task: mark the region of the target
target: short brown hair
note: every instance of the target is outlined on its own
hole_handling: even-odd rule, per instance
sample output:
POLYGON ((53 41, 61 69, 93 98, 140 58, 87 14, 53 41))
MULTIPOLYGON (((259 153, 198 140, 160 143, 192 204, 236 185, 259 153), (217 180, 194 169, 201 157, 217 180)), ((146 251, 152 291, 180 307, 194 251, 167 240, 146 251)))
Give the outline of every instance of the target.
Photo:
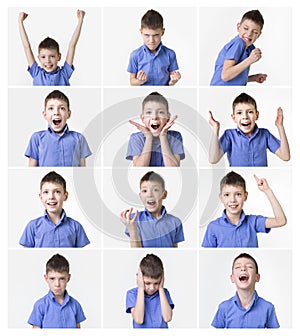
POLYGON ((163 178, 158 174, 153 171, 149 171, 141 178, 140 182, 140 186, 141 188, 141 184, 146 181, 154 182, 158 182, 161 186, 164 191, 165 189, 165 182, 163 178))
POLYGON ((262 30, 264 24, 264 20, 262 14, 257 10, 252 10, 245 13, 242 18, 241 23, 245 20, 247 19, 252 21, 259 25, 262 30))
POLYGON ((161 104, 165 105, 167 111, 169 114, 169 105, 167 100, 164 96, 157 92, 153 92, 151 93, 145 97, 142 103, 142 108, 144 111, 145 104, 152 101, 161 103, 161 104))
POLYGON ((233 270, 235 262, 239 259, 241 258, 245 258, 250 260, 254 263, 256 270, 256 274, 258 274, 258 265, 256 261, 252 256, 247 253, 242 253, 238 255, 233 261, 232 266, 232 270, 233 270))
POLYGON ((42 41, 41 41, 38 47, 38 49, 39 53, 41 49, 51 49, 56 50, 58 54, 60 53, 59 48, 59 44, 53 39, 49 37, 47 37, 42 41))
POLYGON ((62 92, 58 90, 54 90, 46 96, 44 104, 45 108, 47 103, 50 99, 56 99, 64 101, 67 105, 69 111, 70 105, 69 100, 67 96, 62 92))
POLYGON ((61 273, 68 273, 69 275, 69 263, 66 258, 59 254, 55 254, 47 261, 46 266, 46 274, 51 271, 53 271, 61 273))
POLYGON ((159 29, 159 28, 163 29, 163 18, 160 13, 152 9, 150 10, 148 10, 143 16, 141 20, 141 29, 146 28, 155 29, 159 29))
POLYGON ((160 258, 157 256, 153 254, 148 254, 141 260, 140 264, 140 268, 143 275, 150 278, 157 279, 161 277, 164 271, 163 264, 160 258))
POLYGON ((40 191, 42 188, 43 184, 48 182, 55 183, 56 183, 62 186, 65 193, 66 191, 66 182, 64 178, 60 175, 54 171, 51 171, 43 177, 40 183, 40 191))
POLYGON ((241 186, 246 193, 246 184, 245 180, 242 176, 238 174, 233 171, 232 171, 225 175, 220 182, 220 191, 221 193, 225 185, 241 186))

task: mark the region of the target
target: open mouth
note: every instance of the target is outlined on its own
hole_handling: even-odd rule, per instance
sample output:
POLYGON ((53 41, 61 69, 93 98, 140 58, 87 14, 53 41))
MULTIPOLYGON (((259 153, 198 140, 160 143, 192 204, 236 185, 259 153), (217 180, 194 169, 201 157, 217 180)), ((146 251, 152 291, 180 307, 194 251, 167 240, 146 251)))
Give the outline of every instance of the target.
POLYGON ((152 124, 151 127, 152 129, 156 130, 161 126, 158 124, 152 124))
POLYGON ((154 201, 147 201, 147 205, 152 206, 153 206, 157 203, 154 201))
POLYGON ((239 281, 241 282, 245 282, 244 283, 248 281, 249 277, 248 275, 242 275, 239 277, 239 281))
POLYGON ((59 126, 61 124, 62 120, 60 119, 55 119, 52 121, 55 126, 59 126))
POLYGON ((252 124, 250 123, 241 123, 241 126, 246 127, 248 127, 252 124))

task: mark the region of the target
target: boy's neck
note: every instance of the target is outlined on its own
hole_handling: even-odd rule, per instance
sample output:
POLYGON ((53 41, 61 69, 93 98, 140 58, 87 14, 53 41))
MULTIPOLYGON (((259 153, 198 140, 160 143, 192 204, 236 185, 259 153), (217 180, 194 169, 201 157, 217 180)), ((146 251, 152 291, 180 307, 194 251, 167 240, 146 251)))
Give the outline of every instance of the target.
POLYGON ((49 218, 50 218, 51 222, 52 222, 56 225, 60 222, 63 211, 63 208, 60 213, 50 213, 47 211, 46 211, 49 218))
POLYGON ((247 309, 250 307, 252 303, 255 290, 255 288, 241 289, 237 289, 237 293, 239 298, 240 303, 243 308, 247 309))
POLYGON ((238 214, 234 215, 230 214, 226 211, 226 215, 229 220, 231 224, 236 225, 239 223, 241 217, 241 213, 243 212, 241 212, 238 214))
POLYGON ((162 205, 161 207, 157 209, 158 210, 154 212, 150 212, 153 217, 157 219, 161 216, 163 207, 162 205))
POLYGON ((57 302, 58 302, 61 306, 63 302, 65 297, 65 291, 63 295, 56 295, 52 292, 57 302))

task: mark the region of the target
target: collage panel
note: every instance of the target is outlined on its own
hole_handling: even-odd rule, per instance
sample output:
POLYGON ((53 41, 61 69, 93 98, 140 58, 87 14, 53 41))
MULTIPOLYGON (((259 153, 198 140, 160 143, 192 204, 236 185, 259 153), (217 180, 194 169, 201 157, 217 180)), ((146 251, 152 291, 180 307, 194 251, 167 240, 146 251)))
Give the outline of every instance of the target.
POLYGON ((102 277, 101 254, 101 250, 90 250, 80 251, 73 249, 44 249, 34 250, 28 249, 20 250, 10 249, 8 255, 8 280, 10 285, 8 290, 8 294, 10 299, 8 303, 8 327, 17 329, 22 328, 28 329, 35 325, 46 328, 67 328, 73 323, 80 324, 81 328, 101 328, 102 324, 101 297, 102 277), (62 296, 61 292, 64 288, 68 292, 64 294, 61 316, 58 320, 55 314, 57 310, 56 305, 52 300, 50 290, 58 299, 62 296), (42 319, 37 310, 44 311, 42 319), (20 284, 20 273, 22 279, 20 284), (66 268, 69 263, 69 270, 66 268), (75 318, 73 312, 76 311, 75 318), (22 303, 19 301, 22 297, 22 303))
POLYGON ((203 88, 199 89, 199 110, 202 115, 210 126, 211 129, 210 142, 213 137, 213 124, 219 123, 219 140, 227 132, 228 136, 223 139, 222 146, 226 152, 224 156, 211 159, 212 167, 245 166, 292 167, 292 155, 285 157, 279 153, 275 154, 279 146, 277 142, 287 139, 287 146, 291 155, 293 148, 292 128, 293 122, 292 99, 292 88, 252 88, 231 87, 219 88, 203 88), (241 137, 235 137, 235 130, 238 126, 244 134, 253 136, 253 142, 241 141, 241 137), (264 132, 266 140, 255 140, 257 127, 264 132), (256 111, 255 116, 242 116, 243 109, 249 111, 254 108, 254 104, 256 104, 256 111), (241 151, 250 154, 245 156, 241 159, 241 151), (226 141, 228 137, 231 141, 228 145, 226 141), (233 103, 235 103, 235 107, 233 111, 233 103), (245 151, 249 148, 249 152, 245 151))
POLYGON ((102 181, 103 183, 103 197, 104 209, 102 215, 102 222, 107 224, 107 228, 104 232, 103 241, 104 248, 130 248, 131 244, 130 233, 127 225, 130 225, 124 220, 129 216, 133 216, 138 212, 135 223, 136 222, 140 235, 142 247, 170 247, 177 245, 179 249, 184 248, 196 248, 198 244, 197 240, 198 196, 198 186, 194 180, 198 178, 196 170, 152 167, 145 167, 127 170, 119 169, 103 169, 102 181), (164 183, 164 192, 163 190, 156 193, 155 188, 162 188, 160 183, 164 183))
MULTIPOLYGON (((255 60, 250 67, 250 75, 262 73, 268 75, 262 86, 292 86, 292 7, 286 7, 274 6, 244 7, 236 6, 234 7, 203 7, 199 8, 199 29, 200 33, 199 38, 199 86, 209 86, 213 77, 217 58, 223 47, 228 44, 234 38, 239 35, 238 28, 238 24, 241 23, 243 15, 249 11, 254 10, 258 10, 262 16, 264 23, 259 36, 256 39, 253 45, 261 51, 261 58, 255 60), (280 46, 280 50, 284 50, 284 58, 280 52, 276 52, 278 46, 280 46), (210 34, 202 33, 207 31, 207 27, 210 27, 210 34), (205 47, 205 52, 200 51, 205 47), (285 22, 283 25, 279 24, 285 22)), ((259 83, 251 82, 246 85, 260 87, 259 83)))
POLYGON ((269 302, 274 306, 277 319, 278 324, 271 318, 271 312, 269 322, 265 315, 263 306, 261 306, 260 316, 255 316, 255 309, 246 310, 241 308, 239 313, 228 303, 227 310, 228 314, 224 313, 226 319, 222 322, 226 324, 228 329, 234 323, 240 324, 234 328, 278 328, 278 325, 285 330, 292 327, 292 305, 293 301, 292 282, 292 249, 223 249, 218 251, 210 250, 199 250, 199 328, 213 328, 212 323, 217 326, 214 328, 221 328, 221 319, 215 316, 221 303, 235 296, 238 292, 240 298, 247 290, 252 294, 253 286, 259 297, 269 302), (256 277, 255 273, 251 278, 251 271, 246 267, 237 275, 238 279, 232 277, 232 266, 235 259, 242 254, 243 262, 249 263, 249 255, 255 260, 258 266, 258 272, 260 276, 256 277), (247 281, 238 280, 240 276, 247 275, 247 281), (255 323, 252 327, 246 323, 255 323), (247 312, 247 317, 242 311, 247 312), (276 259, 276 265, 273 263, 276 259))
MULTIPOLYGON (((68 84, 48 84, 51 85, 92 86, 101 86, 101 62, 102 58, 101 43, 101 22, 99 19, 101 16, 101 8, 88 8, 60 7, 59 10, 55 7, 26 7, 22 8, 18 7, 9 7, 8 12, 8 54, 9 52, 8 65, 9 69, 8 82, 9 86, 33 86, 33 80, 27 70, 28 66, 33 64, 33 60, 43 68, 44 64, 38 58, 40 42, 49 37, 58 43, 60 55, 57 66, 66 68, 65 61, 69 61, 70 53, 74 51, 69 48, 69 43, 73 40, 74 34, 79 32, 78 38, 75 44, 75 49, 71 66, 74 68, 67 71, 72 74, 68 84), (31 47, 30 64, 27 58, 22 46, 18 24, 18 20, 21 20, 31 47), (52 22, 55 17, 55 24, 45 24, 45 17, 52 22), (91 55, 97 62, 91 62, 91 55), (84 15, 78 13, 78 10, 83 11, 84 15), (82 22, 79 15, 83 15, 82 22), (93 40, 91 44, 91 36, 93 36, 93 40)), ((37 85, 49 85, 47 84, 34 84, 37 85)))
MULTIPOLYGON (((197 327, 197 272, 196 268, 190 265, 196 265, 196 250, 182 250, 170 251, 166 249, 154 249, 136 250, 123 250, 122 252, 117 250, 103 250, 104 259, 103 278, 104 287, 108 289, 104 292, 103 301, 105 308, 103 318, 104 324, 104 328, 133 328, 133 319, 130 313, 130 303, 126 300, 127 292, 137 287, 137 275, 139 268, 146 272, 142 265, 146 263, 151 270, 148 272, 157 272, 155 276, 161 277, 157 266, 150 266, 156 263, 156 256, 160 259, 163 265, 164 282, 162 286, 168 290, 173 306, 171 321, 167 323, 170 329, 184 328, 188 329, 197 327), (147 255, 155 255, 148 259, 147 255)), ((145 281, 151 282, 151 278, 143 276, 144 286, 147 286, 146 296, 154 298, 158 285, 152 287, 153 283, 149 284, 145 281)), ((150 320, 156 325, 161 322, 160 309, 157 307, 157 315, 151 310, 146 312, 147 324, 150 320)))
POLYGON ((101 125, 97 117, 101 109, 101 101, 100 90, 96 88, 85 89, 62 87, 64 88, 50 88, 10 88, 8 91, 9 107, 8 122, 8 145, 9 149, 8 162, 10 167, 27 167, 31 158, 35 159, 35 164, 42 166, 78 166, 82 163, 76 157, 80 154, 80 158, 85 158, 85 165, 89 167, 93 166, 101 137, 101 125), (76 138, 83 137, 84 142, 82 143, 78 153, 73 161, 72 151, 68 157, 67 153, 71 152, 72 140, 76 138), (53 132, 64 136, 65 141, 58 141, 59 137, 50 136, 53 132), (63 112, 61 108, 67 109, 69 104, 69 112, 63 112), (51 152, 48 156, 47 152, 51 152))
POLYGON ((215 208, 210 202, 211 214, 210 218, 202 216, 200 227, 200 247, 211 248, 229 247, 233 248, 242 247, 254 247, 280 249, 285 248, 292 248, 293 244, 293 230, 294 226, 292 214, 292 195, 286 185, 292 185, 292 173, 290 169, 258 168, 252 168, 232 167, 232 169, 220 170, 214 169, 215 174, 213 178, 218 178, 218 182, 214 185, 215 201, 215 208), (239 198, 238 194, 245 188, 241 187, 244 180, 247 192, 244 196, 239 198), (239 220, 236 226, 229 221, 238 216, 239 220), (270 218, 275 218, 279 222, 267 224, 267 221, 271 222, 270 218), (284 176, 284 179, 277 177, 284 176))
POLYGON ((168 88, 150 88, 132 88, 104 89, 103 94, 104 111, 101 115, 104 135, 104 139, 96 160, 96 166, 124 168, 126 169, 134 165, 133 160, 133 156, 140 156, 141 151, 146 145, 146 140, 145 132, 150 129, 153 136, 152 141, 152 152, 150 160, 148 166, 174 165, 174 162, 165 163, 161 153, 162 143, 159 136, 163 132, 163 128, 167 127, 171 135, 167 138, 172 154, 179 155, 179 165, 183 167, 196 167, 198 159, 197 118, 196 107, 197 109, 197 94, 196 90, 179 88, 175 90, 168 88), (159 113, 158 106, 163 108, 168 104, 168 116, 158 117, 157 113, 159 113), (174 119, 174 123, 169 127, 166 123, 174 119), (148 118, 150 112, 157 114, 148 118), (157 127, 154 129, 154 123, 157 127))
MULTIPOLYGON (((160 38, 163 45, 175 52, 179 72, 181 77, 175 86, 197 86, 197 71, 194 65, 198 64, 197 55, 198 38, 197 29, 197 9, 186 7, 157 7, 153 8, 131 7, 126 7, 110 8, 108 7, 103 9, 103 44, 104 48, 103 61, 105 65, 103 75, 103 82, 104 86, 126 86, 130 85, 130 74, 127 70, 133 71, 129 66, 131 53, 149 42, 147 39, 153 32, 146 31, 141 35, 141 18, 150 10, 154 10, 162 16, 163 20, 164 31, 162 30, 160 38), (180 29, 178 29, 178 19, 180 16, 180 29), (119 25, 116 29, 116 21, 119 25), (143 38, 144 34, 149 36, 143 38)), ((141 69, 147 73, 150 71, 149 66, 141 62, 141 69)), ((149 84, 149 79, 145 85, 166 85, 156 81, 151 84, 149 84)), ((170 70, 178 70, 173 68, 172 62, 170 70)), ((153 42, 150 41, 150 48, 151 50, 153 42)))
MULTIPOLYGON (((83 172, 76 174, 75 170, 71 170, 67 168, 55 167, 44 167, 36 169, 31 168, 25 169, 10 169, 8 173, 9 192, 8 197, 9 204, 8 209, 9 213, 8 218, 8 244, 9 248, 38 247, 46 247, 50 248, 59 247, 84 247, 84 249, 93 249, 101 247, 101 233, 93 224, 92 219, 85 204, 78 202, 81 200, 79 196, 82 191, 82 185, 91 190, 87 178, 89 170, 87 169, 77 168, 83 172), (66 193, 60 197, 57 193, 61 191, 55 188, 62 188, 61 178, 66 181, 66 193), (55 218, 55 214, 59 211, 63 211, 60 219, 55 218), (52 183, 46 181, 58 181, 52 183)), ((95 203, 92 206, 99 223, 101 211, 95 203)), ((89 204, 93 203, 90 199, 89 204)))

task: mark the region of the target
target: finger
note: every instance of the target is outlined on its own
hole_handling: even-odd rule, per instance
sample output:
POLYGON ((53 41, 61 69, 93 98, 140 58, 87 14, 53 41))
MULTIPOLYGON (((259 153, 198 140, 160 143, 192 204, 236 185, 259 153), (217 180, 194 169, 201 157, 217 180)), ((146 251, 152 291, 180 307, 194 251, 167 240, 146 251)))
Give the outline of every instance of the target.
POLYGON ((257 183, 258 183, 260 179, 254 174, 255 175, 253 175, 257 183))
POLYGON ((135 221, 138 215, 138 210, 136 210, 136 212, 133 218, 131 219, 134 221, 135 221))

